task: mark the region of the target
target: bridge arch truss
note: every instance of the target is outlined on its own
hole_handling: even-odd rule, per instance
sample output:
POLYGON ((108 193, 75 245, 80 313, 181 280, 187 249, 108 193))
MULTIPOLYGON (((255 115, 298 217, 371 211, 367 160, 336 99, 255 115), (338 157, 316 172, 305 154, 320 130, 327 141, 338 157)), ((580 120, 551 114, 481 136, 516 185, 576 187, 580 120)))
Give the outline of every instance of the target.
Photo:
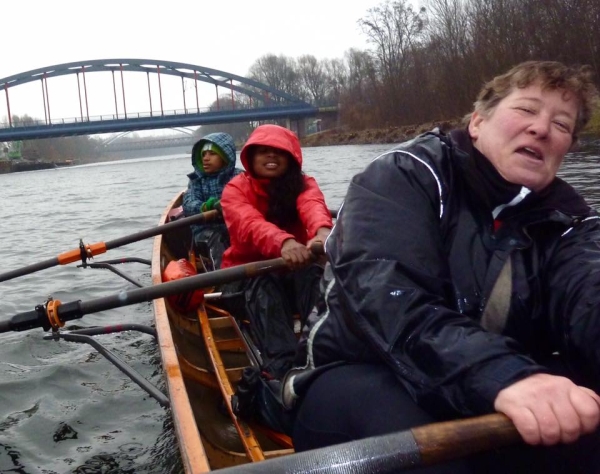
MULTIPOLYGON (((128 116, 126 96, 126 87, 123 77, 123 72, 134 72, 145 73, 148 81, 149 115, 153 117, 167 115, 162 106, 161 75, 181 77, 184 115, 200 114, 201 110, 198 97, 198 82, 215 85, 217 113, 226 110, 247 109, 245 114, 238 114, 232 121, 246 120, 253 114, 247 112, 252 109, 287 108, 299 115, 307 116, 314 113, 315 108, 299 98, 255 80, 223 71, 193 64, 151 59, 118 59, 91 60, 67 63, 36 69, 0 79, 0 89, 5 92, 8 113, 9 129, 15 126, 11 117, 10 106, 10 89, 29 82, 40 81, 42 85, 42 98, 44 105, 44 121, 34 125, 51 126, 58 121, 50 117, 50 105, 48 85, 48 79, 68 75, 76 75, 79 99, 80 117, 71 120, 75 122, 92 122, 94 118, 90 117, 87 101, 86 74, 98 72, 112 72, 115 107, 115 118, 129 120, 132 114, 128 116), (150 74, 157 74, 161 112, 152 112, 152 95, 150 85, 150 74), (196 107, 187 107, 184 79, 194 81, 196 92, 196 107), (230 89, 232 100, 221 107, 219 93, 219 88, 230 89), (114 76, 119 74, 121 90, 117 92, 117 83, 114 76), (122 112, 118 111, 117 96, 122 105, 122 112), (239 100, 245 96, 248 100, 239 100)), ((154 121, 154 127, 140 124, 137 128, 131 120, 127 129, 161 128, 177 126, 188 126, 194 124, 194 119, 187 120, 183 119, 161 123, 154 121)), ((64 135, 95 133, 101 133, 126 129, 105 126, 96 130, 92 127, 88 131, 70 132, 64 135)), ((269 112, 266 116, 261 112, 258 117, 276 116, 277 112, 269 112)), ((43 138, 43 136, 36 136, 30 138, 43 138)), ((0 140, 3 133, 0 129, 0 140)), ((206 118, 208 124, 211 119, 206 118)))

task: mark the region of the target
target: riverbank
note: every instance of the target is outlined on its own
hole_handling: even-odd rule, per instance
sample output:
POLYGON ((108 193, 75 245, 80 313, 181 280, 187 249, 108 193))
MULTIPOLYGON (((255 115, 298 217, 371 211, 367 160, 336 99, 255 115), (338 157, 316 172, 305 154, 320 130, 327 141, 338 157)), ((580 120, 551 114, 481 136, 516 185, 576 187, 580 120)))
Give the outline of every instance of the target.
MULTIPOLYGON (((423 124, 397 127, 390 127, 378 129, 367 129, 359 131, 351 131, 339 129, 332 129, 309 135, 301 139, 302 147, 360 144, 391 144, 400 143, 437 127, 444 131, 462 127, 462 118, 451 119, 453 120, 427 122, 423 124)), ((588 126, 581 136, 581 142, 594 141, 600 140, 600 110, 594 114, 588 126)))
POLYGON ((430 122, 422 124, 397 127, 390 127, 379 129, 368 129, 357 131, 349 131, 338 129, 332 129, 306 136, 301 139, 302 147, 324 146, 358 144, 389 144, 400 143, 437 127, 444 131, 462 126, 460 119, 450 120, 451 121, 430 122))
POLYGON ((25 160, 0 160, 0 174, 40 170, 51 169, 68 166, 74 164, 74 160, 65 160, 57 162, 50 162, 38 160, 31 161, 25 160))

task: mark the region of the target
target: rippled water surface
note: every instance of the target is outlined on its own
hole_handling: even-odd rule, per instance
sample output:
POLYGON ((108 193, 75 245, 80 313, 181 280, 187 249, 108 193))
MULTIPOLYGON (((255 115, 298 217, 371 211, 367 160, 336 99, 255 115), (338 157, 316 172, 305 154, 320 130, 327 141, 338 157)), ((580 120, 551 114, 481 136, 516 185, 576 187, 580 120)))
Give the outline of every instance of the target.
MULTIPOLYGON (((0 335, 0 473, 178 473, 182 471, 169 413, 88 345, 44 340, 42 329, 0 335)), ((51 258, 77 247, 80 238, 86 243, 111 240, 155 226, 163 210, 172 197, 186 186, 191 166, 186 155, 105 163, 53 170, 0 175, 0 220, 1 224, 0 273, 51 258)), ((31 310, 51 296, 64 302, 97 298, 134 287, 107 270, 82 269, 71 264, 45 270, 0 284, 1 305, 0 318, 6 319, 17 313, 31 310)), ((318 180, 330 208, 338 208, 342 201, 349 179, 390 145, 362 145, 309 148, 304 150, 304 170, 318 180)), ((164 391, 164 384, 157 347, 149 336, 129 332, 101 337, 101 342, 164 391)), ((593 206, 600 209, 600 149, 599 145, 568 157, 561 174, 585 195, 593 206)), ((87 315, 68 327, 130 323, 153 324, 151 303, 87 315)), ((150 239, 109 251, 95 260, 130 256, 150 259, 152 243, 150 239)), ((126 270, 146 285, 151 283, 149 267, 132 263, 126 270)))
MULTIPOLYGON (((43 340, 43 330, 37 329, 24 333, 0 334, 0 473, 151 473, 182 472, 169 413, 88 345, 43 340)), ((186 187, 191 166, 186 155, 105 163, 53 170, 0 175, 0 218, 2 233, 0 248, 0 273, 51 258, 77 247, 80 237, 86 243, 105 242, 155 226, 164 208, 175 194, 186 187)), ((6 319, 17 313, 31 310, 50 296, 63 302, 99 298, 134 286, 106 270, 81 269, 75 263, 45 270, 0 284, 2 303, 0 318, 6 319)), ((331 207, 338 207, 343 198, 347 179, 389 145, 309 148, 305 150, 305 171, 317 178, 331 207)), ((151 336, 132 333, 101 336, 101 341, 112 351, 160 388, 164 389, 159 354, 151 336)), ((126 322, 153 324, 152 304, 147 303, 85 316, 69 326, 107 325, 126 322)), ((129 256, 151 258, 152 240, 148 239, 98 255, 96 260, 129 256)), ((126 271, 145 284, 151 283, 149 266, 129 264, 126 271)))

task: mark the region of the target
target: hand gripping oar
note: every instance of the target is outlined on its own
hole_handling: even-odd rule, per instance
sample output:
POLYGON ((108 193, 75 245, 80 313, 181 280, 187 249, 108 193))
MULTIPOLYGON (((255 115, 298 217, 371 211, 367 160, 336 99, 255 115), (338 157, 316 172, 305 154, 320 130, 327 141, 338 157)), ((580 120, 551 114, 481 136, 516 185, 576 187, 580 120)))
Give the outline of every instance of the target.
POLYGON ((80 260, 84 262, 88 258, 104 253, 109 250, 151 237, 171 231, 175 229, 195 224, 200 224, 215 219, 219 214, 217 210, 212 210, 192 216, 184 218, 116 239, 106 242, 101 242, 85 245, 81 241, 79 248, 68 251, 60 254, 56 257, 7 272, 0 274, 0 282, 5 281, 22 276, 59 265, 64 265, 80 260))
MULTIPOLYGON (((165 283, 118 293, 113 295, 87 301, 80 300, 64 303, 57 300, 50 300, 44 305, 37 305, 34 310, 14 315, 8 320, 0 321, 0 332, 21 331, 41 327, 45 330, 56 329, 63 326, 66 321, 77 319, 89 314, 152 300, 176 294, 184 293, 201 288, 212 287, 226 283, 265 274, 273 271, 288 268, 282 257, 274 259, 255 262, 201 274, 165 283)), ((313 244, 310 249, 315 255, 323 252, 323 245, 313 244)))
POLYGON ((513 424, 505 415, 497 413, 484 416, 427 425, 400 432, 350 442, 276 458, 257 463, 251 463, 220 470, 219 474, 252 474, 257 473, 297 474, 350 473, 354 474, 391 473, 437 464, 499 447, 517 443, 522 439, 513 424))

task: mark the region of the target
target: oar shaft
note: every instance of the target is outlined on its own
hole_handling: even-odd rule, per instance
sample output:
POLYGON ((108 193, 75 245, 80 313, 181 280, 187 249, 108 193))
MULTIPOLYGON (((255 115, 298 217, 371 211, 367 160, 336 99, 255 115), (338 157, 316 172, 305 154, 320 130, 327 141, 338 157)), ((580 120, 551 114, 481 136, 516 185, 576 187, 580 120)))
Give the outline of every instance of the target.
POLYGON ((184 218, 129 235, 106 242, 106 250, 109 250, 152 237, 172 231, 176 229, 186 227, 195 224, 201 224, 213 220, 218 217, 218 211, 212 210, 184 218))
MULTIPOLYGON (((279 269, 284 269, 286 266, 282 257, 238 266, 197 275, 169 282, 127 291, 123 291, 117 294, 91 300, 78 302, 83 315, 144 302, 171 295, 183 293, 201 288, 214 286, 260 275, 279 269)), ((64 306, 58 306, 58 315, 62 319, 61 310, 64 306)))
POLYGON ((249 474, 258 473, 298 474, 337 473, 370 474, 376 472, 380 474, 393 473, 448 461, 494 448, 514 444, 521 439, 513 425, 507 417, 501 414, 494 414, 479 417, 427 425, 409 430, 349 442, 337 445, 275 458, 259 463, 246 464, 231 468, 220 470, 223 474, 249 474))
POLYGON ((46 310, 42 305, 38 305, 34 310, 21 313, 15 315, 8 320, 0 321, 0 333, 12 331, 23 331, 41 327, 47 330, 51 327, 49 320, 46 314, 46 310))
POLYGON ((0 282, 6 281, 15 278, 29 274, 49 268, 59 265, 58 256, 50 259, 40 262, 17 269, 0 274, 0 282))
POLYGON ((344 474, 348 473, 357 474, 369 474, 376 473, 380 474, 393 473, 418 467, 421 463, 418 449, 410 430, 401 432, 359 440, 284 456, 276 457, 262 462, 250 463, 219 470, 219 474, 344 474))
POLYGON ((78 261, 82 259, 82 252, 89 257, 101 254, 108 250, 116 248, 151 237, 168 232, 194 224, 199 224, 213 220, 219 216, 218 211, 212 210, 192 216, 184 218, 129 235, 106 242, 102 242, 86 245, 82 248, 76 248, 60 254, 56 257, 17 269, 0 274, 0 282, 9 280, 59 265, 64 265, 78 261))
MULTIPOLYGON (((176 294, 184 293, 202 288, 211 287, 234 281, 255 277, 274 271, 288 268, 284 259, 280 258, 254 262, 201 274, 169 282, 127 291, 123 290, 120 293, 84 302, 80 300, 69 302, 63 304, 59 301, 48 302, 45 309, 41 304, 33 311, 18 314, 11 317, 8 321, 0 322, 0 333, 11 331, 23 331, 38 327, 42 327, 47 330, 51 327, 58 327, 68 321, 80 318, 84 315, 152 300, 176 294)), ((323 245, 319 241, 310 246, 314 256, 323 254, 323 245)))
MULTIPOLYGON (((58 320, 63 323, 72 320, 80 318, 84 315, 152 300, 166 296, 188 292, 201 288, 210 287, 230 282, 261 275, 275 270, 287 268, 283 258, 261 261, 201 274, 165 283, 118 293, 108 296, 86 301, 81 300, 58 304, 53 307, 58 320)), ((49 311, 47 317, 43 307, 38 305, 35 310, 18 314, 5 321, 0 321, 0 333, 11 331, 23 331, 38 327, 48 329, 51 325, 49 311)))

